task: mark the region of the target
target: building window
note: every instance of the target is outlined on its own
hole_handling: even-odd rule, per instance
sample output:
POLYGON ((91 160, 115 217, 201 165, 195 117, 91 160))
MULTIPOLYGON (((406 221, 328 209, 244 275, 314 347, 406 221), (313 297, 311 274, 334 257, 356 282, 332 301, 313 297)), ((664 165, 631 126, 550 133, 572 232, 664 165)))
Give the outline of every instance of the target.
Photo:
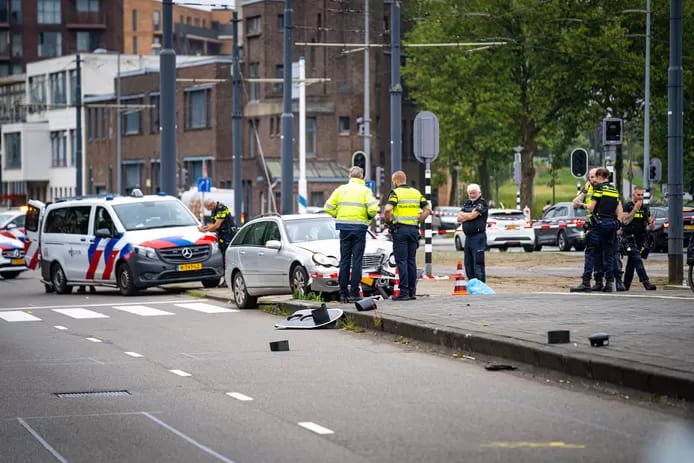
POLYGON ((306 138, 306 155, 309 156, 315 157, 316 153, 317 131, 317 121, 315 117, 307 117, 306 120, 305 134, 306 138))
POLYGON ((21 169, 22 166, 21 161, 21 133, 18 132, 14 133, 5 133, 4 138, 4 148, 5 152, 3 157, 5 164, 5 169, 21 169))
POLYGON ((8 1, 10 0, 0 0, 0 23, 7 23, 8 21, 8 1))
POLYGON ((51 149, 51 167, 67 167, 67 136, 65 131, 50 131, 51 149))
POLYGON ((141 109, 135 106, 143 104, 141 98, 129 98, 127 99, 121 99, 121 104, 126 106, 130 105, 135 107, 126 109, 122 114, 122 126, 123 134, 128 135, 141 134, 142 122, 141 109))
POLYGON ((66 89, 65 72, 57 72, 49 75, 49 81, 51 94, 52 104, 57 105, 65 105, 67 102, 66 93, 66 89))
MULTIPOLYGON (((248 89, 249 101, 255 101, 260 100, 260 82, 250 82, 248 89)), ((260 77, 259 70, 259 63, 249 63, 248 68, 248 74, 250 79, 256 79, 260 77)))
POLYGON ((153 13, 153 27, 155 31, 156 31, 160 30, 161 24, 160 10, 154 10, 153 13))
POLYGON ((11 14, 10 19, 13 24, 22 24, 22 0, 17 0, 15 1, 11 1, 11 14))
POLYGON ((69 131, 70 145, 70 165, 75 167, 76 163, 76 151, 77 145, 76 130, 72 129, 69 131))
POLYGON ((76 0, 76 12, 91 12, 95 13, 99 12, 100 6, 100 0, 76 0))
POLYGON ((7 31, 0 31, 0 56, 10 56, 10 32, 6 30, 7 31))
POLYGON ((316 191, 318 192, 311 192, 310 196, 311 200, 310 201, 310 205, 316 207, 323 207, 325 204, 324 192, 320 191, 316 191))
POLYGON ((46 103, 46 90, 45 85, 46 77, 42 75, 37 75, 29 78, 29 95, 31 104, 40 104, 42 105, 46 103))
POLYGON ((86 113, 86 122, 87 140, 90 141, 94 138, 93 119, 93 114, 95 110, 91 108, 87 108, 86 113))
POLYGON ((12 33, 12 52, 11 57, 23 57, 23 42, 21 33, 12 33))
MULTIPOLYGON (((275 66, 275 74, 274 76, 277 80, 277 78, 281 79, 284 77, 284 73, 283 64, 279 64, 275 66)), ((278 93, 283 91, 283 83, 278 82, 274 82, 276 83, 273 83, 273 91, 278 93)))
POLYGON ((261 25, 260 16, 251 17, 246 19, 246 31, 247 35, 260 34, 261 32, 261 25))
POLYGON ((38 52, 38 56, 43 58, 61 56, 62 52, 61 39, 61 32, 39 32, 38 52))
POLYGON ((342 134, 348 134, 350 131, 350 118, 346 116, 340 116, 339 119, 339 132, 342 134))
POLYGON ((138 10, 134 9, 132 11, 132 29, 133 31, 137 31, 137 11, 138 10))
POLYGON ((12 74, 16 75, 24 73, 22 64, 13 64, 12 67, 12 74))
POLYGON ((6 63, 0 63, 0 77, 5 77, 9 75, 10 68, 8 64, 6 63))
POLYGON ((99 48, 100 48, 100 36, 99 32, 95 31, 76 31, 76 44, 78 52, 90 52, 99 48))
POLYGON ((203 89, 186 89, 184 97, 185 117, 185 129, 191 129, 210 128, 210 112, 211 92, 209 88, 203 89))
POLYGON ((258 132, 259 128, 259 119, 250 119, 249 122, 249 158, 255 158, 257 150, 259 134, 258 132))
POLYGON ((69 77, 70 100, 71 105, 75 106, 76 102, 76 71, 77 70, 73 69, 68 71, 69 77))
POLYGON ((283 14, 279 14, 277 17, 278 21, 277 22, 278 26, 278 30, 281 32, 283 32, 285 25, 284 20, 284 16, 283 14))
POLYGON ((143 168, 142 161, 137 161, 133 162, 124 162, 123 169, 123 179, 122 179, 125 183, 125 192, 129 195, 133 189, 137 188, 141 188, 141 181, 143 168))
POLYGON ((37 9, 37 20, 39 24, 61 24, 61 0, 38 0, 37 9))
POLYGON ((133 54, 137 54, 138 52, 138 40, 137 42, 138 37, 137 36, 133 36, 132 39, 132 52, 133 54))
POLYGON ((150 96, 150 133, 159 133, 161 124, 160 123, 160 94, 156 94, 152 93, 150 96))

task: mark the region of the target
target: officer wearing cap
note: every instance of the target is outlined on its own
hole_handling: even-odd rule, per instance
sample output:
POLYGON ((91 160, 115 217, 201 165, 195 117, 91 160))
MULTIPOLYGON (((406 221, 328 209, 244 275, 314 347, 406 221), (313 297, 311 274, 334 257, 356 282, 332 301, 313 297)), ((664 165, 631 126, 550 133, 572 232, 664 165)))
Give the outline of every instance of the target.
MULTIPOLYGON (((223 264, 225 261, 225 252, 237 230, 234 217, 228 207, 222 203, 208 197, 204 202, 204 207, 212 212, 211 217, 213 222, 207 225, 199 225, 198 230, 202 232, 215 232, 217 236, 217 241, 222 254, 223 264)), ((226 287, 226 283, 222 283, 222 287, 226 287)))
POLYGON ((465 235, 464 260, 464 265, 467 278, 471 279, 475 278, 483 282, 486 282, 485 258, 486 244, 486 225, 488 214, 488 206, 487 202, 481 195, 480 185, 474 183, 467 186, 467 191, 469 199, 464 203, 462 209, 458 214, 457 221, 462 223, 463 231, 465 235))

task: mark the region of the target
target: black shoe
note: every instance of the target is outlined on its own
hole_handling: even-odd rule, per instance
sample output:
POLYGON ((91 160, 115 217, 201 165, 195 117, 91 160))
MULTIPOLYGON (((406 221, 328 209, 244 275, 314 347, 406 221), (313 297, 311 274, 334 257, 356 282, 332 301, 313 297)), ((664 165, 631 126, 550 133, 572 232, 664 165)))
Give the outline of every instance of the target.
POLYGON ((616 291, 619 292, 623 292, 627 290, 625 286, 620 280, 617 280, 615 281, 616 285, 616 291))
POLYGON ((392 297, 392 300, 395 301, 406 301, 410 300, 410 297, 407 295, 402 294, 396 297, 392 297))
POLYGON ((84 286, 80 286, 77 290, 77 293, 82 294, 86 293, 86 290, 84 286))
POLYGON ((649 282, 651 281, 647 280, 642 283, 645 289, 648 290, 656 290, 656 286, 649 282))
POLYGON ((416 300, 416 296, 414 295, 410 295, 409 298, 409 300, 416 300))
POLYGON ((582 283, 576 287, 570 288, 570 292, 591 292, 591 288, 589 284, 583 283, 582 283))
POLYGON ((602 291, 604 288, 602 281, 597 281, 595 285, 591 287, 591 290, 594 291, 602 291))
POLYGON ((615 283, 611 282, 608 281, 605 285, 602 290, 602 292, 606 292, 608 293, 613 292, 615 291, 614 284, 615 283))
POLYGON ((90 286, 89 292, 91 293, 95 293, 96 291, 94 286, 90 286))
POLYGON ((631 283, 630 281, 624 281, 623 285, 626 291, 628 291, 630 289, 631 283))

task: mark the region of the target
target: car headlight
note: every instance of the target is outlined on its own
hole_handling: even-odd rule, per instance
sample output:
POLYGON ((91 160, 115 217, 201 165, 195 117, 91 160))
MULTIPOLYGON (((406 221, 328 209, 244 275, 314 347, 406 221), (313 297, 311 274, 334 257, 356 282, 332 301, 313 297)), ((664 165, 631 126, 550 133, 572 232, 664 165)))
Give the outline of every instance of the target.
POLYGON ((388 259, 388 263, 390 267, 396 267, 396 262, 395 257, 393 253, 391 253, 388 259))
POLYGON ((137 246, 134 246, 134 251, 138 254, 145 257, 152 259, 156 259, 157 257, 156 250, 152 248, 148 247, 140 246, 135 245, 137 246))
POLYGON ((332 256, 326 256, 325 254, 317 252, 313 254, 313 261, 317 264, 323 266, 331 266, 336 267, 340 265, 338 259, 332 256))
POLYGON ((218 243, 216 241, 211 244, 211 253, 216 253, 218 251, 219 247, 218 243))

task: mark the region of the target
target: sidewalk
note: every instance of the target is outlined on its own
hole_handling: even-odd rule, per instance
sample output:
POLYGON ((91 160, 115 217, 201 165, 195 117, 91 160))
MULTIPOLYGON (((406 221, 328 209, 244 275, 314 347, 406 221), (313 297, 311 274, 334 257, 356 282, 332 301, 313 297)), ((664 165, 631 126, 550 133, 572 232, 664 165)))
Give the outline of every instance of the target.
MULTIPOLYGON (((454 281, 419 280, 417 301, 377 301, 377 311, 358 312, 353 304, 328 303, 334 307, 339 307, 360 326, 446 347, 468 354, 475 353, 495 356, 579 376, 629 387, 655 394, 694 400, 694 292, 688 289, 659 290, 650 292, 635 288, 626 293, 599 293, 581 294, 564 292, 504 293, 493 295, 452 296, 454 281), (547 332, 551 330, 570 330, 571 343, 567 344, 547 344, 547 332), (591 347, 588 337, 598 331, 610 334, 609 346, 591 347)), ((289 313, 318 304, 314 302, 294 300, 287 296, 265 297, 260 302, 276 304, 289 313)), ((191 292, 230 303, 231 293, 228 288, 195 289, 191 292)))

